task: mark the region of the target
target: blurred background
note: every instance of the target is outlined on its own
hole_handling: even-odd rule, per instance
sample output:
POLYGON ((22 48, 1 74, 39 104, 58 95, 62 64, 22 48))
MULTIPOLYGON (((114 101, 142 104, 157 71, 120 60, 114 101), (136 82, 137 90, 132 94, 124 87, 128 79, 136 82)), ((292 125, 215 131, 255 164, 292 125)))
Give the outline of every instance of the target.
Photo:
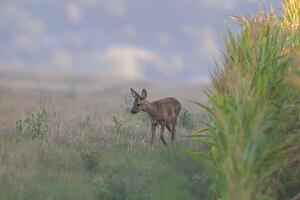
POLYGON ((128 92, 128 87, 147 88, 153 90, 155 95, 160 96, 155 88, 165 88, 163 93, 171 90, 168 94, 172 95, 190 91, 190 95, 184 95, 187 99, 196 97, 200 95, 199 86, 209 82, 209 74, 215 67, 214 58, 220 58, 222 46, 222 38, 225 33, 225 27, 226 23, 236 31, 238 27, 229 19, 231 14, 237 15, 241 13, 253 14, 257 12, 257 8, 268 9, 271 3, 276 8, 280 8, 281 1, 235 0, 134 0, 0 0, 0 82, 2 86, 20 89, 72 90, 73 92, 92 91, 123 92, 120 96, 128 92), (195 90, 191 89, 195 86, 195 90))

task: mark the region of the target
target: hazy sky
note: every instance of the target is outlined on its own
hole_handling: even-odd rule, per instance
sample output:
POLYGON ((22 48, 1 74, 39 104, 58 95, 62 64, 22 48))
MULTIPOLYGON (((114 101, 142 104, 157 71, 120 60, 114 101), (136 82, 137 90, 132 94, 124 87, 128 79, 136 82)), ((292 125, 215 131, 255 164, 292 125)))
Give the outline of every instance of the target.
POLYGON ((224 32, 224 22, 226 21, 236 30, 228 15, 241 13, 256 14, 259 3, 266 10, 272 3, 274 7, 280 8, 280 0, 266 1, 244 0, 0 0, 0 68, 30 69, 49 69, 64 73, 69 72, 90 73, 97 74, 101 77, 121 78, 125 80, 152 79, 183 81, 203 81, 214 67, 213 57, 217 57, 222 47, 222 36, 224 32))

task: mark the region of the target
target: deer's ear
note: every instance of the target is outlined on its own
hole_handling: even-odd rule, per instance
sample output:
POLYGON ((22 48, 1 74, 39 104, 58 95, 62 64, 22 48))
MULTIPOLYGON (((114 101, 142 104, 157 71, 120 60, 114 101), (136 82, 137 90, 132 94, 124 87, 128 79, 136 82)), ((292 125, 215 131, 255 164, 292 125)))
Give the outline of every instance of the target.
POLYGON ((142 99, 146 99, 147 97, 147 93, 146 89, 143 89, 142 92, 141 97, 142 99))
POLYGON ((135 98, 138 98, 140 96, 136 91, 131 88, 130 88, 132 96, 135 98))

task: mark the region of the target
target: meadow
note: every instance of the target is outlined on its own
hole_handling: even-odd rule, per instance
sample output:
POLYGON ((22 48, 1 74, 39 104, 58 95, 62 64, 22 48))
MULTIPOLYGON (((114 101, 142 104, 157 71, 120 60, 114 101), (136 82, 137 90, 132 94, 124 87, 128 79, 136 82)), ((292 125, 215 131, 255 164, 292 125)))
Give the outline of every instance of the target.
POLYGON ((2 87, 1 92, 1 100, 0 111, 1 115, 0 150, 0 199, 102 199, 200 199, 208 199, 209 179, 198 163, 188 154, 188 150, 203 151, 196 142, 183 136, 190 134, 193 129, 199 128, 198 123, 199 119, 204 117, 203 113, 183 111, 180 117, 176 146, 170 146, 170 134, 166 133, 166 138, 169 145, 164 147, 157 136, 153 149, 148 146, 150 129, 148 119, 145 114, 139 114, 135 116, 130 115, 131 98, 126 96, 109 108, 101 99, 101 95, 89 95, 79 94, 75 96, 67 92, 56 92, 36 90, 13 90, 2 87))

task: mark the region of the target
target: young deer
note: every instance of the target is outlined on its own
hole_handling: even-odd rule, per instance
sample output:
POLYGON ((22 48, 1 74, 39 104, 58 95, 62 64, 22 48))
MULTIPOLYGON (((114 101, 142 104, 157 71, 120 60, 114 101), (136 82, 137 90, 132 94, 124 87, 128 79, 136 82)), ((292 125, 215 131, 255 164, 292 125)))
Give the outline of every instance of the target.
POLYGON ((174 143, 176 131, 177 119, 179 113, 181 109, 181 103, 176 99, 170 97, 155 101, 151 103, 146 100, 147 96, 147 93, 145 89, 142 90, 142 94, 140 96, 134 89, 130 88, 132 95, 135 99, 131 113, 135 114, 141 111, 143 111, 149 114, 151 121, 151 131, 152 133, 150 143, 151 147, 153 144, 154 138, 156 130, 157 125, 161 126, 160 138, 164 145, 166 145, 166 142, 164 138, 164 132, 165 126, 171 134, 171 141, 173 145, 174 143))

